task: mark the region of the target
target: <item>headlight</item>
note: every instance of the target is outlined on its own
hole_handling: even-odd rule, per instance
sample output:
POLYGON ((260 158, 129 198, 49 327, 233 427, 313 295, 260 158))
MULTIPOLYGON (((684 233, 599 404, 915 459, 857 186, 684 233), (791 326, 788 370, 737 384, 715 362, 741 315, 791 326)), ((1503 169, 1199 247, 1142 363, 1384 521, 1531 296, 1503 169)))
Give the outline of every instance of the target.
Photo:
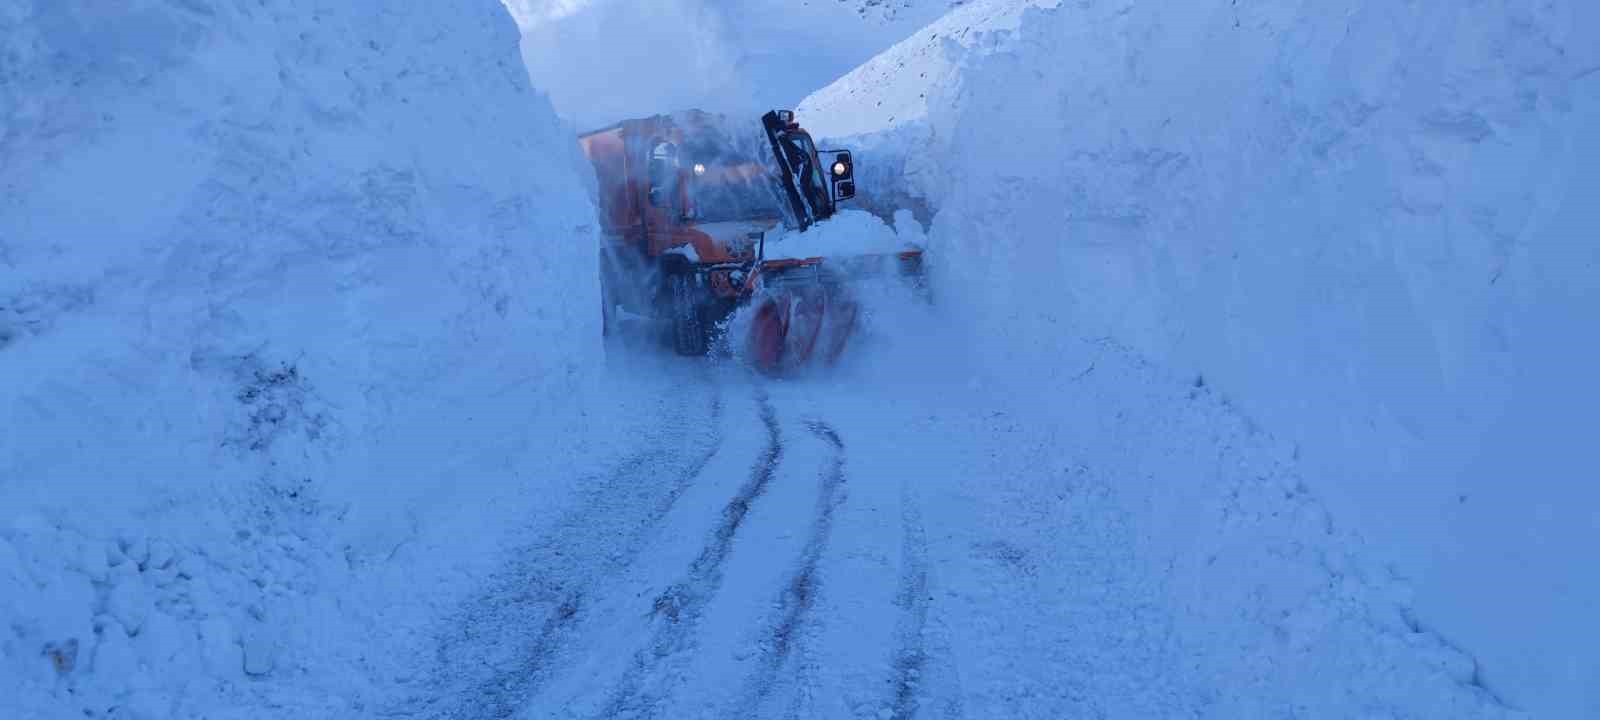
POLYGON ((702 163, 697 163, 693 165, 693 171, 694 175, 698 176, 702 176, 705 174, 707 167, 702 163))
POLYGON ((849 169, 847 165, 843 162, 836 162, 832 167, 833 176, 842 177, 846 175, 849 169))

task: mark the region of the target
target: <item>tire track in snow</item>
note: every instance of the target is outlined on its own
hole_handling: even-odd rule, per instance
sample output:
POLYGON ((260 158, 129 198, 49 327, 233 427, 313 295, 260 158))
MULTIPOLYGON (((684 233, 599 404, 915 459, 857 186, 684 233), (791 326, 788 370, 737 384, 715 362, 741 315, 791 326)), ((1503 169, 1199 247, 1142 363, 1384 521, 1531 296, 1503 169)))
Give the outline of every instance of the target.
POLYGON ((842 439, 833 427, 821 421, 808 421, 806 425, 809 431, 827 443, 835 451, 832 460, 822 474, 820 491, 810 536, 800 557, 800 564, 780 596, 777 617, 765 635, 757 672, 746 682, 745 699, 740 710, 729 715, 738 718, 757 717, 761 703, 772 691, 776 680, 799 640, 798 634, 808 618, 818 591, 817 568, 831 537, 835 509, 842 501, 838 494, 845 484, 845 448, 842 439))
POLYGON ((577 639, 571 633, 596 585, 632 563, 678 499, 696 480, 721 449, 723 404, 720 391, 713 391, 708 410, 709 427, 714 429, 703 451, 684 464, 674 459, 682 455, 681 443, 666 441, 628 456, 599 482, 586 485, 584 499, 536 542, 511 554, 514 559, 494 575, 488 589, 459 612, 455 633, 441 637, 436 660, 439 668, 425 698, 411 700, 405 708, 388 713, 388 717, 418 717, 452 720, 514 717, 548 677, 557 655, 577 639), (650 475, 667 469, 672 479, 664 485, 650 475), (625 510, 648 506, 649 510, 643 517, 625 510))
POLYGON ((902 608, 897 630, 898 644, 892 663, 892 720, 910 720, 918 715, 919 693, 927 667, 928 654, 924 638, 928 613, 927 540, 919 510, 908 492, 903 492, 902 517, 903 531, 902 566, 896 603, 902 608))
POLYGON ((686 647, 700 621, 706 605, 721 586, 723 568, 738 532, 753 505, 766 491, 776 473, 784 453, 784 443, 775 410, 766 394, 758 392, 759 413, 767 435, 767 443, 750 472, 750 477, 723 509, 722 517, 702 551, 690 565, 686 577, 656 597, 652 611, 655 628, 646 647, 636 652, 633 662, 613 693, 601 715, 605 718, 652 718, 660 712, 660 702, 668 688, 656 687, 646 688, 645 684, 664 662, 686 647))

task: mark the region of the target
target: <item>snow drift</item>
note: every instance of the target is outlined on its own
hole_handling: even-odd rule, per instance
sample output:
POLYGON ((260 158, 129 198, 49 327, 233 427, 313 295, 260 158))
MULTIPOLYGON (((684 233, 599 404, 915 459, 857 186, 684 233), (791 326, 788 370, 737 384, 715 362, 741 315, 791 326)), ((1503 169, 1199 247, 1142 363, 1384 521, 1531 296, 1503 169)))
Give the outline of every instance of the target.
MULTIPOLYGON (((448 523, 460 498, 510 492, 508 480, 531 471, 528 427, 556 422, 599 348, 593 211, 579 178, 575 145, 517 62, 515 23, 494 0, 235 3, 140 1, 109 4, 0 0, 0 438, 0 713, 10 717, 101 716, 114 706, 140 717, 218 716, 242 694, 274 692, 272 683, 239 684, 246 678, 313 676, 356 655, 302 652, 306 642, 338 643, 325 614, 377 611, 342 605, 338 591, 448 523), (192 679, 158 683, 156 673, 192 679)), ((347 631, 375 643, 383 636, 357 622, 347 631)), ((429 574, 411 577, 410 593, 428 594, 429 574)), ((297 700, 276 699, 286 715, 297 700)))
MULTIPOLYGON (((965 28, 954 14, 801 104, 802 121, 858 151, 863 186, 871 190, 873 163, 909 178, 896 189, 935 206, 931 257, 946 292, 998 376, 1087 393, 1065 379, 1079 372, 1110 412, 1123 401, 1093 361, 1109 343, 1227 399, 1251 427, 1276 438, 1304 488, 1331 508, 1334 525, 1366 536, 1373 556, 1390 559, 1409 627, 1436 631, 1476 655, 1480 663, 1459 676, 1545 718, 1600 714, 1592 605, 1600 599, 1600 579, 1581 570, 1600 538, 1594 459, 1583 443, 1586 410, 1600 402, 1600 347, 1586 330, 1600 310, 1600 249, 1591 241, 1600 218, 1589 198, 1599 186, 1600 12, 1591 2, 1386 3, 1353 0, 1321 5, 1088 2, 1020 15, 1017 32, 980 43, 934 43, 965 28), (901 93, 903 109, 874 111, 880 85, 901 93), (824 117, 867 118, 877 121, 826 127, 824 117)), ((1150 462, 1126 492, 1148 498, 1150 533, 1183 563, 1205 528, 1183 523, 1158 528, 1153 518, 1181 519, 1188 486, 1174 468, 1150 462)), ((1202 576, 1185 576, 1195 597, 1222 590, 1202 576)))

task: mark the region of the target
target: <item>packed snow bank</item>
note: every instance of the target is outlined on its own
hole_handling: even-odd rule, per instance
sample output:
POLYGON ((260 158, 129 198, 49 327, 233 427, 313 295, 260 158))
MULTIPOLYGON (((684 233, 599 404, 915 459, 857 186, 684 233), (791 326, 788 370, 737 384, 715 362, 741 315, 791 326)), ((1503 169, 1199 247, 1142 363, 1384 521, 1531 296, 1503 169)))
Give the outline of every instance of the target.
POLYGON ((1234 19, 1188 10, 1099 18, 1076 12, 1041 21, 1031 52, 997 60, 969 80, 968 108, 1007 107, 966 114, 954 124, 968 195, 951 194, 935 236, 975 261, 948 267, 980 314, 1026 312, 996 347, 1025 348, 1041 359, 1055 355, 1048 330, 1065 321, 1081 334, 1111 334, 1170 367, 1192 369, 1272 432, 1298 443, 1317 490, 1379 541, 1417 585, 1417 614, 1478 654, 1485 664, 1480 679, 1513 701, 1555 717, 1594 714, 1596 679, 1595 618, 1584 609, 1600 598, 1600 580, 1573 576, 1585 561, 1574 551, 1600 543, 1591 478, 1595 464, 1574 433, 1596 395, 1593 342, 1558 340, 1598 311, 1594 245, 1580 241, 1596 218, 1578 199, 1596 185, 1594 145, 1577 133, 1594 124, 1594 85, 1572 80, 1595 60, 1581 58, 1596 27, 1556 13, 1516 16, 1505 6, 1429 7, 1403 12, 1369 3, 1345 25, 1345 9, 1301 16, 1284 13, 1234 19), (1052 87, 1012 88, 1002 80, 1038 72, 1052 87), (1197 65, 1191 48, 1208 33, 1219 41, 1197 65), (996 139, 1038 137, 1048 149, 996 139), (1016 273, 1025 260, 1040 272, 1016 273))
MULTIPOLYGON (((0 0, 0 487, 0 716, 17 717, 104 715, 114 707, 141 717, 218 716, 250 694, 271 694, 278 710, 349 714, 353 697, 294 698, 281 694, 368 676, 336 665, 363 653, 308 653, 308 643, 379 642, 387 634, 329 618, 378 610, 343 600, 342 590, 414 562, 407 545, 466 546, 493 532, 493 512, 463 523, 461 509, 516 490, 515 480, 550 464, 539 458, 571 425, 556 424, 599 350, 593 211, 578 179, 575 143, 529 84, 516 55, 517 27, 494 0, 394 5, 373 0, 257 4, 140 2, 100 4, 0 0)), ((432 592, 442 561, 402 578, 409 603, 432 592)))
POLYGON ((834 79, 943 13, 952 0, 859 0, 799 3, 788 0, 757 0, 726 4, 707 0, 505 0, 524 28, 523 55, 535 85, 549 92, 559 111, 585 129, 632 117, 642 117, 669 110, 695 108, 755 118, 772 108, 789 108, 806 93, 834 79))
MULTIPOLYGON (((906 185, 938 208, 930 248, 946 307, 980 338, 997 383, 1087 371, 1099 337, 1224 396, 1259 428, 1294 448, 1289 461, 1338 524, 1364 533, 1371 554, 1395 561, 1409 622, 1438 631, 1474 654, 1482 665, 1462 676, 1545 718, 1600 715, 1599 621, 1585 609, 1600 601, 1600 576, 1584 572, 1587 548, 1600 545, 1596 460, 1583 444, 1586 410, 1600 404, 1600 347, 1584 330, 1600 312, 1600 247, 1589 241, 1600 219, 1589 198, 1600 185, 1600 148, 1591 130, 1600 120, 1600 8, 1589 2, 1392 3, 1354 0, 1324 5, 1222 5, 1092 2, 1027 13, 1000 51, 960 54, 959 81, 923 122, 887 117, 861 145, 933 141, 930 162, 906 185)), ((802 121, 831 135, 816 115, 866 117, 873 95, 827 104, 852 89, 843 83, 801 104, 802 121)), ((1152 519, 1182 512, 1176 472, 1130 476, 1130 492, 1149 492, 1152 519)), ((881 59, 908 83, 925 71, 903 45, 881 59)), ((1182 564, 1194 550, 1182 537, 1157 532, 1182 564)), ((1221 590, 1202 574, 1189 577, 1195 597, 1221 590)))

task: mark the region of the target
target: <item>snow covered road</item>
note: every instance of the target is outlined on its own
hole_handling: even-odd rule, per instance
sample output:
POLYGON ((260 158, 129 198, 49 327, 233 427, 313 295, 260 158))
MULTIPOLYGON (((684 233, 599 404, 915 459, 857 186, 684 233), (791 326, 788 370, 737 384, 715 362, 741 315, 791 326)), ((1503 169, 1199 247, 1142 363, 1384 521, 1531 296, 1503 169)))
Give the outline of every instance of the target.
POLYGON ((0 502, 0 719, 513 718, 1600 718, 1600 575, 1589 570, 1600 527, 1589 416, 1600 401, 1600 344, 1581 333, 1600 312, 1599 176, 1600 2, 1137 3, 1124 0, 855 0, 835 3, 581 0, 278 0, 274 2, 0 0, 0 502), (619 118, 695 106, 746 116, 790 106, 822 146, 853 151, 855 207, 802 235, 764 238, 766 257, 842 256, 908 240, 925 250, 926 286, 913 307, 862 300, 865 332, 836 373, 772 382, 720 359, 694 363, 604 345, 600 184, 573 131, 619 118))
MULTIPOLYGON (((978 389, 851 379, 768 382, 731 367, 685 365, 661 369, 658 430, 634 439, 636 450, 598 463, 554 521, 527 530, 531 541, 509 544, 500 571, 436 629, 437 650, 409 695, 380 714, 392 718, 863 718, 1515 717, 1468 676, 1451 674, 1467 658, 1421 629, 1382 625, 1382 596, 1359 584, 1357 570, 1332 571, 1332 544, 1293 534, 1315 510, 1259 477, 1189 507, 1203 525, 1217 511, 1245 530, 1231 538, 1193 538, 1209 552, 1207 568, 1186 567, 1194 553, 1167 554, 1151 540, 1138 485, 1097 471, 1095 453, 1060 435, 1063 425, 998 394, 974 403, 978 389), (1221 585, 1244 587, 1243 600, 1214 616, 1221 585), (1296 588, 1266 581, 1287 574, 1296 588)), ((1107 431, 1158 428, 1169 440, 1133 436, 1159 456, 1188 441, 1192 419, 1151 417, 1100 400, 1107 431)), ((1242 437, 1218 435, 1219 465, 1231 462, 1242 437)), ((1096 361, 1100 373, 1117 372, 1121 362, 1109 355, 1096 361)), ((1226 407, 1201 398, 1205 419, 1226 407)))

